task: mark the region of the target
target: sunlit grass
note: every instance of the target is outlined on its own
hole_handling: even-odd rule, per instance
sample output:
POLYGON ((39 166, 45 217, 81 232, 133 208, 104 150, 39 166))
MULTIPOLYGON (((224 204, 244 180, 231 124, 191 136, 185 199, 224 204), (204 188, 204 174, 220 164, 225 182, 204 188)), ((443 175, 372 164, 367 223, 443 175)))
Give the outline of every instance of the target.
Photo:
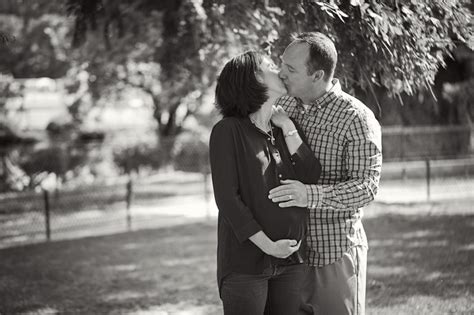
MULTIPOLYGON (((105 236, 38 244, 0 250, 0 314, 58 314, 62 313, 99 314, 172 314, 215 315, 223 313, 218 295, 215 277, 216 224, 214 219, 206 222, 105 236)), ((471 264, 474 259, 474 243, 472 232, 474 225, 474 212, 470 203, 465 202, 435 204, 401 205, 374 204, 366 212, 365 225, 370 244, 368 265, 367 314, 471 314, 474 310, 474 271, 471 264)))

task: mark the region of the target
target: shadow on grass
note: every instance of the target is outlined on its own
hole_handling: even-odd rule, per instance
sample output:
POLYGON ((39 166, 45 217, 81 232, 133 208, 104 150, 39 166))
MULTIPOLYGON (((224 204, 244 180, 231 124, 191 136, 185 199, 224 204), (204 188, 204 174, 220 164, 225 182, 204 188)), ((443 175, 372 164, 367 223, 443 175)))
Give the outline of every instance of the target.
POLYGON ((383 314, 382 309, 405 310, 398 314, 410 314, 409 309, 419 314, 446 314, 455 311, 463 312, 474 311, 471 306, 474 301, 474 269, 472 265, 474 258, 474 215, 470 214, 444 215, 402 215, 392 213, 365 219, 364 223, 369 241, 367 298, 370 308, 379 310, 373 314, 383 314), (412 310, 410 304, 418 304, 418 311, 412 310))
POLYGON ((49 243, 0 250, 0 314, 9 314, 31 312, 38 314, 54 311, 61 313, 106 314, 132 313, 138 310, 145 310, 158 305, 168 304, 172 305, 184 302, 194 305, 219 305, 216 288, 215 269, 216 228, 214 224, 201 223, 157 230, 146 230, 115 235, 49 243))
MULTIPOLYGON (((80 314, 175 314, 179 311, 188 310, 179 314, 208 315, 221 314, 220 302, 218 296, 215 277, 216 223, 209 222, 104 236, 40 244, 0 250, 0 314, 30 313, 39 314, 69 313, 80 314)), ((388 211, 386 205, 376 205, 364 221, 370 245, 368 267, 367 314, 468 314, 474 304, 474 236, 474 217, 473 213, 435 215, 426 211, 421 214, 417 210, 420 206, 406 206, 397 213, 388 211)))

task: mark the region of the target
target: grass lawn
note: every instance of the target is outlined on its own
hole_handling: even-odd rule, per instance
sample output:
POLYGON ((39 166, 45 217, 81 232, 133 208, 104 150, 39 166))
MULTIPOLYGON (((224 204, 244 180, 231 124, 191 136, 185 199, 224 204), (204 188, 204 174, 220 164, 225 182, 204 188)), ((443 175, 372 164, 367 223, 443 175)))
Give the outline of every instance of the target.
MULTIPOLYGON (((38 244, 0 250, 0 314, 52 314, 61 313, 84 314, 172 314, 213 315, 222 313, 216 287, 215 269, 216 226, 214 220, 207 222, 105 236, 38 244)), ((371 248, 369 252, 367 300, 369 314, 474 314, 474 210, 471 202, 467 201, 453 203, 402 205, 373 204, 367 211, 364 223, 371 248)))

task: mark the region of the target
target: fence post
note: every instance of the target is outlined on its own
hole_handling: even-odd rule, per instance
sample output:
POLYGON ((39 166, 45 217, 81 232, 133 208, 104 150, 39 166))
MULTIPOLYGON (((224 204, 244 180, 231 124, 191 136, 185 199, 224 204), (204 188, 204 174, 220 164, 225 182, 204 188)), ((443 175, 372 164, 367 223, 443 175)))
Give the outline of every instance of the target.
POLYGON ((132 179, 130 176, 129 179, 126 185, 126 214, 127 230, 130 231, 131 231, 131 213, 130 211, 132 199, 133 189, 133 184, 132 179))
POLYGON ((427 201, 430 201, 430 187, 431 177, 430 164, 430 160, 428 157, 425 161, 426 165, 426 175, 427 193, 427 201))
POLYGON ((49 195, 49 191, 45 189, 43 189, 44 205, 45 215, 45 219, 46 237, 47 241, 50 241, 51 237, 50 222, 50 208, 49 195))
POLYGON ((400 158, 403 162, 405 159, 405 142, 406 138, 405 134, 405 130, 402 130, 401 135, 400 148, 400 158))
POLYGON ((209 186, 209 182, 208 177, 209 179, 209 174, 205 169, 202 174, 203 174, 204 180, 204 195, 206 206, 206 219, 210 219, 210 201, 209 203, 210 197, 210 192, 208 186, 209 186))
POLYGON ((405 129, 402 129, 401 135, 400 150, 400 159, 403 164, 402 165, 402 169, 401 176, 402 174, 402 179, 404 182, 407 178, 406 167, 405 163, 406 159, 405 152, 405 147, 406 137, 407 137, 405 129))

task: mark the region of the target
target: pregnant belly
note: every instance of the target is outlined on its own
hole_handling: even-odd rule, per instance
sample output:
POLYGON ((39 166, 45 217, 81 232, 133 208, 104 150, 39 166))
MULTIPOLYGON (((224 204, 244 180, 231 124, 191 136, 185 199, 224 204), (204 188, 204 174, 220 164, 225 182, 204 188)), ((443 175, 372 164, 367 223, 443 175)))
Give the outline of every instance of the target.
POLYGON ((295 210, 286 208, 286 209, 279 208, 274 211, 271 216, 265 216, 260 223, 264 231, 272 240, 285 239, 292 239, 299 240, 303 238, 306 225, 306 214, 304 210, 300 209, 295 209, 295 210))

